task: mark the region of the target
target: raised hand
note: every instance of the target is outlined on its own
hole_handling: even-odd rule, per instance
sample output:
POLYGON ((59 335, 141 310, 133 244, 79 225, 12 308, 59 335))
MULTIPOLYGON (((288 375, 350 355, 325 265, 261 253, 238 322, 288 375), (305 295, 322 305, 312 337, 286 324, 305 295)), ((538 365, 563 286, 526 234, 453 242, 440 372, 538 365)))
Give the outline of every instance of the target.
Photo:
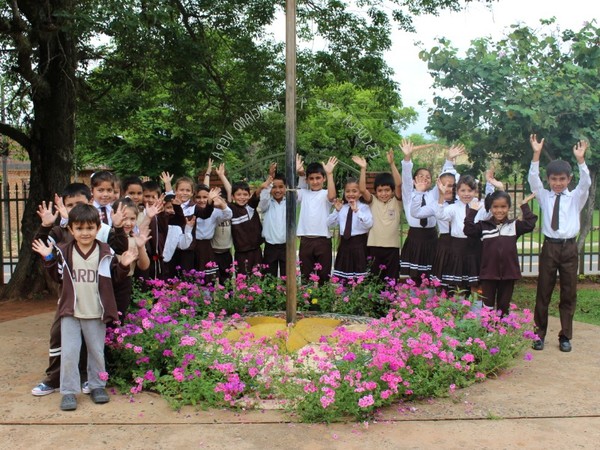
POLYGON ((348 204, 350 208, 353 212, 357 212, 358 210, 358 202, 355 200, 348 200, 348 204))
POLYGON ((298 175, 303 176, 305 172, 304 163, 302 156, 298 154, 296 154, 296 171, 298 175))
POLYGON ((53 203, 49 202, 47 206, 44 200, 38 207, 37 215, 40 217, 43 227, 52 227, 54 224, 58 216, 58 211, 52 212, 53 208, 53 203))
POLYGON ((531 134, 530 137, 530 144, 534 154, 535 155, 539 156, 542 150, 544 143, 544 138, 542 138, 538 143, 536 134, 531 134))
POLYGON ((336 198, 333 203, 334 208, 339 212, 341 209, 343 205, 343 201, 341 199, 337 198, 336 198))
POLYGON ((145 206, 144 212, 146 216, 150 219, 151 219, 163 211, 164 205, 164 201, 162 198, 158 200, 152 205, 151 205, 147 203, 145 206))
POLYGON ((495 169, 491 168, 487 170, 486 170, 485 174, 487 183, 493 185, 496 189, 500 190, 504 190, 504 184, 500 181, 496 180, 494 170, 495 169))
POLYGON ((193 228, 196 223, 196 216, 192 215, 193 216, 189 216, 185 217, 186 225, 186 227, 193 228))
POLYGON ((328 159, 327 163, 323 164, 324 169, 327 174, 332 174, 334 170, 334 169, 338 163, 338 159, 334 156, 328 159))
POLYGON ((386 154, 386 156, 388 164, 393 165, 395 165, 395 156, 394 151, 391 147, 386 154))
POLYGON ((165 191, 167 192, 172 191, 172 182, 173 176, 169 172, 163 171, 161 174, 160 178, 164 185, 165 191))
POLYGON ((220 178, 222 179, 225 175, 225 165, 224 163, 220 163, 219 166, 215 168, 215 171, 219 177, 220 178))
POLYGON ((139 255, 137 248, 136 246, 134 249, 129 249, 123 253, 122 252, 120 263, 124 266, 128 267, 138 259, 139 255))
POLYGON ((269 172, 268 172, 270 177, 273 178, 275 177, 277 168, 277 163, 273 162, 269 165, 269 172))
POLYGON ((440 195, 439 196, 439 202, 441 205, 444 201, 444 197, 446 194, 450 194, 452 192, 452 188, 450 184, 444 184, 439 178, 437 181, 437 187, 440 195))
POLYGON ((208 161, 206 172, 207 176, 208 175, 212 172, 213 168, 213 162, 212 158, 209 158, 208 161))
POLYGON ((273 176, 270 174, 269 174, 265 181, 262 183, 261 187, 264 189, 268 188, 273 182, 273 176))
POLYGON ((530 201, 535 198, 536 194, 535 193, 531 193, 526 197, 519 203, 519 206, 523 206, 523 205, 528 203, 530 201))
POLYGON ((453 160, 459 156, 465 154, 465 148, 463 144, 457 144, 459 145, 454 145, 449 148, 447 154, 447 159, 452 161, 453 160))
POLYGON ((52 253, 53 245, 52 243, 49 243, 49 246, 40 239, 39 239, 32 241, 32 247, 33 251, 39 254, 44 258, 51 254, 52 253))
POLYGON ((216 203, 217 199, 221 199, 220 195, 221 193, 221 189, 217 187, 215 187, 210 190, 208 194, 208 199, 209 203, 216 203))
POLYGON ((478 210, 482 208, 483 206, 483 202, 480 202, 477 198, 473 198, 469 204, 469 206, 471 209, 478 210))
POLYGON ((410 160, 412 154, 414 150, 414 146, 412 142, 410 140, 404 139, 403 139, 401 143, 400 147, 402 151, 405 156, 405 160, 410 160))
POLYGON ((578 164, 582 164, 585 160, 584 159, 585 154, 588 148, 588 142, 584 140, 580 140, 573 148, 573 153, 577 160, 578 164))
POLYGON ((146 229, 141 230, 137 233, 134 233, 133 236, 136 246, 136 247, 140 248, 145 246, 146 242, 150 239, 150 230, 146 228, 146 229))
POLYGON ((58 212, 63 219, 68 219, 68 211, 64 204, 62 197, 57 194, 55 194, 54 201, 55 207, 58 212))
POLYGON ((362 169, 366 169, 367 167, 367 162, 365 158, 361 156, 355 155, 356 156, 352 156, 352 160, 362 169))
POLYGON ((415 190, 419 192, 426 192, 429 188, 430 182, 419 178, 420 179, 415 180, 414 182, 415 190))
POLYGON ((111 213, 112 224, 114 228, 121 228, 123 225, 124 216, 126 207, 127 206, 123 203, 119 203, 116 210, 112 210, 111 213))

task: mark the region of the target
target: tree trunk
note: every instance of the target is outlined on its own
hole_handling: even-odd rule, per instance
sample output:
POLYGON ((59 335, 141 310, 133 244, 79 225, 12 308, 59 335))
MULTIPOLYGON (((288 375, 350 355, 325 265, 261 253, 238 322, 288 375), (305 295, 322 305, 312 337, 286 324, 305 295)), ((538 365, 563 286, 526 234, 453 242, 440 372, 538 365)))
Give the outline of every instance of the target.
POLYGON ((594 170, 590 170, 590 176, 592 181, 589 193, 589 196, 586 207, 582 212, 580 219, 581 226, 578 241, 577 243, 579 255, 579 274, 584 275, 584 256, 583 252, 584 250, 585 240, 591 229, 594 210, 595 208, 595 204, 597 185, 597 172, 594 170))
MULTIPOLYGON (((31 129, 31 142, 28 151, 31 162, 30 183, 30 193, 24 209, 22 223, 22 243, 19 253, 18 263, 8 285, 4 288, 1 295, 3 299, 24 298, 34 292, 39 292, 47 288, 40 257, 31 250, 32 239, 40 223, 36 210, 42 200, 53 200, 55 193, 61 194, 63 189, 70 181, 73 165, 75 127, 76 91, 75 71, 77 63, 76 44, 71 35, 69 24, 58 24, 56 31, 39 32, 35 57, 37 63, 37 74, 43 78, 45 89, 32 89, 32 98, 34 117, 31 129)), ((31 2, 39 12, 39 17, 45 17, 48 13, 44 2, 31 2)))

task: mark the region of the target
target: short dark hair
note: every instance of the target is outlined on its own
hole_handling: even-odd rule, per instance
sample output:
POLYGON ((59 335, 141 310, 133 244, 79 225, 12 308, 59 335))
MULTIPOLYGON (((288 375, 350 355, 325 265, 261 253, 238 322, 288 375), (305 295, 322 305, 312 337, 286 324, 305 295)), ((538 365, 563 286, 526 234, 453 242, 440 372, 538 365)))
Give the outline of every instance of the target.
POLYGON ((164 203, 170 203, 175 199, 175 195, 173 194, 166 194, 163 200, 164 203))
POLYGON ((324 168, 322 164, 318 162, 315 162, 308 164, 305 171, 306 177, 310 176, 312 174, 316 173, 320 174, 324 177, 326 177, 326 173, 324 168))
POLYGON ((553 160, 547 165, 546 170, 546 174, 548 178, 551 175, 560 175, 564 174, 570 177, 572 174, 572 170, 571 166, 567 161, 561 160, 553 160))
POLYGON ((128 197, 124 197, 117 200, 112 204, 112 208, 113 210, 117 210, 119 206, 120 205, 124 203, 125 207, 132 208, 136 211, 136 215, 138 211, 138 208, 132 199, 128 197))
POLYGON ((137 185, 141 186, 143 191, 143 184, 140 178, 136 176, 128 176, 121 181, 121 188, 123 193, 127 192, 128 187, 132 185, 137 185))
POLYGON ((197 194, 198 192, 203 191, 210 192, 210 188, 206 184, 200 183, 196 185, 194 193, 197 194))
POLYGON ((160 195, 162 191, 160 186, 158 182, 151 180, 147 181, 142 183, 142 192, 146 191, 155 192, 160 195))
POLYGON ((511 198, 509 194, 501 190, 497 190, 490 194, 485 197, 484 204, 485 209, 489 212, 494 201, 498 199, 502 199, 502 198, 506 200, 509 208, 511 207, 511 198))
POLYGON ((285 186, 287 183, 286 178, 284 174, 280 172, 276 172, 274 176, 273 175, 273 180, 278 180, 282 181, 285 186))
POLYGON ((418 167, 414 172, 413 176, 413 180, 415 180, 417 175, 419 174, 419 172, 423 171, 427 172, 430 176, 431 177, 432 177, 432 173, 431 172, 428 168, 424 167, 418 167))
POLYGON ((85 184, 76 182, 77 183, 71 183, 67 185, 64 189, 62 193, 62 198, 64 202, 68 197, 72 197, 82 195, 86 197, 89 202, 92 197, 91 191, 89 187, 85 184))
POLYGON ((395 190, 395 182, 393 177, 391 173, 383 172, 385 173, 380 173, 376 175, 374 182, 374 187, 375 191, 378 187, 383 186, 387 186, 389 187, 393 190, 391 191, 395 190))
POLYGON ((465 184, 466 185, 473 190, 477 190, 479 186, 477 180, 471 175, 466 174, 468 175, 463 175, 461 176, 456 184, 456 190, 458 190, 459 189, 461 185, 465 184))
POLYGON ((243 181, 239 181, 241 182, 237 182, 233 183, 231 190, 232 195, 236 193, 238 190, 242 190, 246 191, 250 194, 250 187, 248 183, 243 181))
POLYGON ((116 179, 115 175, 108 171, 105 170, 93 173, 91 177, 91 185, 92 189, 97 186, 104 182, 110 182, 114 186, 116 179))
POLYGON ((68 221, 69 227, 76 223, 93 223, 100 227, 101 223, 100 216, 98 211, 93 205, 87 204, 78 204, 73 207, 69 213, 68 217, 68 221))

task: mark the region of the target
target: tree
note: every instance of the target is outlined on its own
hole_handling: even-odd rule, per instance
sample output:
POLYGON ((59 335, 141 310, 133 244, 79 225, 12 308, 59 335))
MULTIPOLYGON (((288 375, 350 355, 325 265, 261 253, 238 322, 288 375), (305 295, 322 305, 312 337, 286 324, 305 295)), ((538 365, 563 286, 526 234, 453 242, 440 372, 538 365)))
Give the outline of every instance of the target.
MULTIPOLYGON (((579 31, 553 29, 553 19, 542 21, 543 29, 535 30, 525 26, 515 25, 507 36, 497 42, 484 38, 473 41, 465 56, 461 57, 449 41, 441 39, 438 46, 421 53, 421 58, 426 61, 438 92, 434 97, 434 106, 430 111, 428 131, 448 140, 460 140, 470 143, 470 156, 477 168, 482 169, 489 158, 496 157, 508 172, 515 170, 515 163, 524 174, 532 158, 527 139, 532 132, 545 139, 544 154, 546 161, 559 158, 573 162, 572 147, 580 139, 588 140, 592 149, 600 144, 600 30, 594 22, 585 23, 579 31)), ((600 156, 592 150, 585 157, 592 179, 589 201, 583 215, 579 241, 580 250, 590 229, 595 203, 600 156)))
MULTIPOLYGON (((1 71, 13 80, 24 109, 17 114, 20 121, 0 124, 0 132, 25 148, 31 161, 31 191, 24 213, 22 246, 19 253, 19 262, 3 297, 21 297, 44 286, 39 264, 30 249, 31 238, 39 223, 35 214, 36 205, 61 191, 73 172, 76 124, 82 148, 100 147, 114 152, 120 149, 141 155, 144 161, 158 149, 157 165, 169 155, 193 152, 189 159, 181 158, 178 168, 184 170, 217 151, 223 135, 253 108, 262 108, 283 92, 282 57, 273 56, 283 48, 266 34, 266 27, 273 23, 282 5, 271 0, 200 2, 189 0, 43 0, 7 0, 0 8, 1 71), (94 124, 89 113, 92 108, 102 108, 94 124), (148 81, 159 82, 146 90, 148 81), (121 130, 114 126, 119 120, 123 122, 121 130)), ((300 32, 303 37, 323 36, 332 51, 319 53, 312 80, 327 72, 342 74, 349 69, 349 80, 361 88, 392 87, 382 54, 389 46, 388 30, 394 20, 402 27, 411 28, 411 15, 463 7, 459 0, 392 0, 393 8, 374 0, 359 2, 364 11, 357 11, 337 0, 315 0, 299 6, 300 32)), ((243 156, 250 145, 239 136, 228 148, 243 156)), ((388 90, 379 91, 382 102, 387 100, 388 90)), ((141 164, 140 159, 128 158, 130 165, 141 164)))

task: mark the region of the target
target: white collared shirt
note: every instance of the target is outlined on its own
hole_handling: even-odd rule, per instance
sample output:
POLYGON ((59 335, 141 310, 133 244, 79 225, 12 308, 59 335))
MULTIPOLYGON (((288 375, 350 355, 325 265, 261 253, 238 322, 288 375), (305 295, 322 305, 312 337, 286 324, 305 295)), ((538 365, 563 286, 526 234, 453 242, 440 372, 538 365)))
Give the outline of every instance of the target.
POLYGON ((286 243, 286 199, 284 198, 279 202, 272 198, 271 193, 271 187, 267 187, 262 190, 260 194, 260 200, 258 208, 262 213, 263 221, 262 235, 267 243, 272 244, 282 244, 286 243))

